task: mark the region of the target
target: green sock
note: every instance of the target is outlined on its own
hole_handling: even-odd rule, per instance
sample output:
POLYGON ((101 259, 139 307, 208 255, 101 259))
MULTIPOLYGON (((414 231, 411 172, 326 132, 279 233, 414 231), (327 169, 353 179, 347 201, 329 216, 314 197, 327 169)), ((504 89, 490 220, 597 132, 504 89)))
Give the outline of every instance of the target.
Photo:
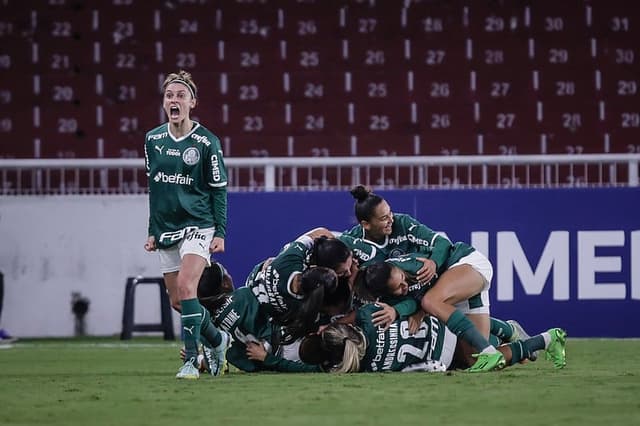
POLYGON ((490 317, 490 334, 494 335, 503 341, 509 341, 513 334, 513 330, 511 326, 506 322, 496 318, 490 317))
POLYGON ((512 353, 512 357, 509 365, 513 365, 518 363, 524 359, 529 358, 527 357, 531 354, 527 352, 522 341, 518 341, 507 344, 510 348, 512 353))
POLYGON ((489 342, 492 346, 497 347, 503 343, 503 341, 498 337, 493 334, 490 334, 489 338, 489 342))
POLYGON ((542 334, 540 334, 523 341, 524 346, 528 352, 532 353, 539 350, 544 350, 546 346, 545 340, 542 334))
POLYGON ((220 332, 214 325, 211 321, 211 317, 209 311, 205 308, 201 306, 202 312, 203 314, 201 322, 201 336, 209 343, 211 347, 216 347, 222 342, 222 337, 220 332))
POLYGON ((194 363, 196 362, 198 351, 198 346, 200 333, 202 313, 201 306, 196 298, 185 300, 181 300, 181 319, 185 349, 185 360, 193 359, 194 363))
POLYGON ((512 357, 510 365, 516 364, 524 359, 528 359, 535 352, 539 350, 545 349, 545 341, 542 335, 537 335, 526 340, 513 342, 508 344, 511 349, 512 353, 512 357))
POLYGON ((455 310, 449 318, 446 324, 450 331, 467 342, 479 352, 481 352, 488 348, 492 347, 492 346, 477 329, 473 323, 459 310, 455 310))

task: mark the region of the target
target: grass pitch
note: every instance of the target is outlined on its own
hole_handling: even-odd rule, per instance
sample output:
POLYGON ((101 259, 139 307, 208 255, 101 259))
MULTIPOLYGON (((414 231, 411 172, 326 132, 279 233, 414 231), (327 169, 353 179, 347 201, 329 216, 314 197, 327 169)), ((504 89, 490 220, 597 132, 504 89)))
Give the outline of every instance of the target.
POLYGON ((173 378, 179 367, 178 343, 166 343, 156 338, 137 338, 125 344, 117 340, 80 340, 22 341, 0 351, 0 425, 151 425, 156 426, 189 424, 273 426, 298 425, 380 425, 391 426, 418 425, 599 425, 640 425, 640 340, 568 340, 568 367, 557 372, 545 359, 493 373, 479 374, 456 372, 448 374, 403 373, 335 375, 266 373, 248 374, 236 371, 219 378, 203 376, 197 381, 179 381, 173 378))

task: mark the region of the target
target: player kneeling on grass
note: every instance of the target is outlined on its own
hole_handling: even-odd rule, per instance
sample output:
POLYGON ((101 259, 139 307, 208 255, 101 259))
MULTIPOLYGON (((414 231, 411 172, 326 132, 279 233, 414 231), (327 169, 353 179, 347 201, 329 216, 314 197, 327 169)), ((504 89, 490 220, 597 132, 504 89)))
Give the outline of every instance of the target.
MULTIPOLYGON (((453 367, 454 362, 466 362, 455 358, 458 338, 446 327, 445 323, 432 316, 426 316, 415 334, 410 334, 408 320, 397 319, 387 328, 374 326, 372 315, 382 308, 372 303, 360 308, 356 315, 355 325, 339 324, 335 323, 328 326, 319 334, 307 336, 300 345, 300 357, 303 362, 321 365, 325 371, 343 373, 358 372, 411 371, 445 371, 453 367)), ((552 360, 555 368, 560 369, 566 365, 565 353, 566 337, 565 331, 559 328, 552 328, 545 332, 525 340, 503 345, 498 348, 505 358, 508 365, 513 365, 528 357, 537 350, 544 350, 548 359, 552 360)))

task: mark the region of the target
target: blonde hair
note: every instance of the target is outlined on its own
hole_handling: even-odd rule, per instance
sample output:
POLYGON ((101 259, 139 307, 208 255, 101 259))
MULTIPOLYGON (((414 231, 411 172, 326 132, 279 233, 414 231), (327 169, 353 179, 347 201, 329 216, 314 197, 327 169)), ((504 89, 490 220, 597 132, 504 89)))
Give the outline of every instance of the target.
POLYGON ((367 342, 363 332, 357 327, 345 324, 337 323, 332 323, 322 333, 322 339, 325 347, 329 352, 339 350, 344 345, 342 357, 342 361, 330 367, 328 371, 335 373, 351 373, 360 371, 360 363, 366 353, 367 342))
POLYGON ((168 85, 175 82, 184 84, 189 90, 193 98, 196 99, 197 97, 197 87, 194 81, 192 76, 188 71, 181 70, 176 73, 172 73, 168 74, 164 81, 162 85, 162 93, 164 93, 168 85))

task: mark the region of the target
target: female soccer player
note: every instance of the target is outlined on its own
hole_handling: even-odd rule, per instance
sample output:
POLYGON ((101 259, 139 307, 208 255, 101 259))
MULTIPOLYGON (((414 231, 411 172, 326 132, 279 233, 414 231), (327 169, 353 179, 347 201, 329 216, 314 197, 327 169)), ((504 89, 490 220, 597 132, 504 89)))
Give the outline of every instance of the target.
MULTIPOLYGON (((451 367, 456 349, 457 338, 445 325, 442 321, 430 316, 426 317, 415 334, 408 333, 408 321, 399 319, 395 320, 387 330, 374 326, 372 314, 381 308, 373 304, 369 304, 358 309, 355 325, 334 323, 325 328, 320 334, 309 336, 302 341, 300 355, 303 362, 322 365, 325 371, 346 373, 353 372, 416 371, 445 371, 451 367)), ((565 348, 566 342, 566 333, 561 328, 553 328, 526 340, 503 345, 499 347, 509 365, 513 365, 538 350, 545 350, 548 359, 552 360, 555 368, 563 368, 566 364, 565 348)))
POLYGON ((388 258, 409 254, 422 263, 422 267, 415 272, 417 280, 422 283, 438 280, 421 299, 421 307, 424 312, 435 316, 444 322, 450 330, 470 344, 466 351, 470 359, 478 358, 469 371, 488 371, 505 366, 504 356, 488 341, 490 328, 488 291, 493 273, 492 266, 486 257, 467 244, 461 243, 452 243, 407 214, 393 214, 389 205, 384 199, 359 184, 351 192, 355 200, 355 216, 360 223, 344 234, 368 246, 370 250, 359 258, 361 267, 382 261, 388 258))
POLYGON ((220 365, 224 364, 224 357, 230 340, 228 334, 219 332, 210 322, 209 313, 199 304, 196 294, 199 279, 205 267, 210 264, 210 253, 224 252, 227 212, 227 175, 219 139, 205 127, 189 118, 191 111, 197 105, 197 88, 189 72, 181 71, 167 75, 162 85, 163 107, 169 121, 147 132, 145 140, 145 161, 149 185, 149 219, 148 238, 144 247, 148 251, 159 250, 160 265, 173 307, 181 313, 186 359, 175 377, 182 379, 198 379, 199 373, 195 366, 201 332, 214 348, 214 353, 220 365))
POLYGON ((251 289, 259 304, 261 312, 270 317, 277 323, 285 326, 293 340, 317 329, 318 315, 323 304, 336 291, 338 277, 349 277, 354 267, 351 252, 342 242, 334 238, 332 234, 324 228, 316 228, 286 245, 276 257, 258 264, 248 276, 245 285, 251 289), (312 266, 324 267, 327 276, 322 280, 318 280, 313 287, 303 288, 296 288, 296 277, 312 266))

